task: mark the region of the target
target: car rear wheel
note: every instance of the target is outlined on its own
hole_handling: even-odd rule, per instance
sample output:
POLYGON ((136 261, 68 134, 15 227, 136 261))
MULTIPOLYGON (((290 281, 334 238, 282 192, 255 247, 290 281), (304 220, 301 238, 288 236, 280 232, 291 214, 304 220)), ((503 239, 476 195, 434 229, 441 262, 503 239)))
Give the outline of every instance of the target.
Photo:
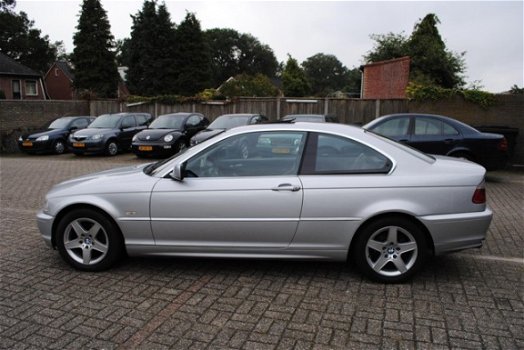
POLYGON ((53 145, 53 149, 54 153, 59 155, 64 153, 66 149, 66 147, 64 141, 59 139, 60 140, 56 140, 53 145))
POLYGON ((77 269, 88 271, 98 271, 106 269, 113 265, 123 255, 124 247, 122 236, 115 224, 102 214, 96 211, 89 209, 79 209, 70 212, 61 219, 57 227, 56 234, 56 239, 57 247, 63 259, 77 269))
POLYGON ((402 217, 389 217, 379 219, 368 224, 362 229, 357 237, 355 248, 353 252, 356 264, 364 275, 375 281, 395 283, 407 281, 424 263, 428 254, 427 243, 423 232, 416 224, 402 217))
POLYGON ((110 156, 114 156, 117 155, 118 151, 118 146, 116 142, 117 141, 111 140, 106 144, 106 154, 110 156))

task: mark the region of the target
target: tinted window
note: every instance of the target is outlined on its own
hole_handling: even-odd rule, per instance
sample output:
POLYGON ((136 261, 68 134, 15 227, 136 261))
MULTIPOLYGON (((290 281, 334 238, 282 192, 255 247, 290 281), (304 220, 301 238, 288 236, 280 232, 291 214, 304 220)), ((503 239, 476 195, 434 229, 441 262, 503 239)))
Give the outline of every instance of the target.
POLYGON ((58 119, 57 119, 50 124, 48 128, 51 129, 59 129, 66 128, 71 119, 69 118, 60 118, 58 119))
POLYGON ((409 117, 401 117, 399 118, 395 118, 391 119, 379 124, 372 129, 375 132, 388 137, 397 136, 407 135, 409 126, 409 117))
POLYGON ((146 126, 148 124, 149 118, 148 116, 144 115, 136 115, 137 124, 140 126, 146 126))
POLYGON ((310 136, 306 150, 304 164, 302 173, 307 174, 334 174, 357 173, 388 173, 391 167, 391 163, 388 158, 371 148, 354 140, 332 135, 314 133, 310 136))
POLYGON ((126 116, 122 121, 121 128, 130 128, 135 126, 135 120, 133 116, 126 116))
POLYGON ((121 119, 121 115, 113 115, 105 114, 107 115, 102 115, 98 117, 91 123, 90 128, 116 128, 118 124, 121 119))
POLYGON ((297 173, 302 150, 304 146, 306 133, 302 132, 258 132, 254 133, 233 136, 216 144, 187 161, 185 177, 219 177, 288 175, 297 173))
POLYGON ((197 115, 194 115, 188 118, 186 125, 191 127, 198 126, 201 121, 202 118, 201 117, 197 115))
POLYGON ((442 129, 443 123, 439 120, 431 118, 418 117, 415 118, 415 122, 414 135, 442 135, 442 129))
POLYGON ((210 124, 208 128, 211 129, 228 129, 244 125, 247 125, 249 121, 250 116, 234 116, 224 115, 219 117, 210 124))
POLYGON ((180 129, 182 128, 182 124, 184 120, 183 116, 164 115, 157 118, 151 123, 149 127, 152 129, 180 129))
POLYGON ((459 132, 452 126, 444 122, 443 123, 443 134, 446 135, 459 135, 459 132))

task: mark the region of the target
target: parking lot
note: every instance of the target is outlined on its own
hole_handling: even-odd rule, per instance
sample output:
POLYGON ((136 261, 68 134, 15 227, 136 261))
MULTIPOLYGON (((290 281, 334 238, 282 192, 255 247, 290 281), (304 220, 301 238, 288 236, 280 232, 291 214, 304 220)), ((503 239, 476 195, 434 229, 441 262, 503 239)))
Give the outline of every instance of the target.
POLYGON ((378 349, 524 349, 524 172, 501 171, 489 173, 487 185, 488 202, 495 213, 484 248, 434 258, 410 283, 397 285, 383 285, 366 281, 352 265, 338 263, 160 258, 129 258, 111 270, 99 273, 78 272, 64 263, 57 252, 46 247, 36 226, 35 214, 49 188, 60 181, 87 173, 125 165, 147 162, 129 154, 112 157, 90 156, 80 157, 67 154, 59 156, 0 156, 0 348, 19 349, 33 348, 160 349, 165 348, 188 349, 378 349))

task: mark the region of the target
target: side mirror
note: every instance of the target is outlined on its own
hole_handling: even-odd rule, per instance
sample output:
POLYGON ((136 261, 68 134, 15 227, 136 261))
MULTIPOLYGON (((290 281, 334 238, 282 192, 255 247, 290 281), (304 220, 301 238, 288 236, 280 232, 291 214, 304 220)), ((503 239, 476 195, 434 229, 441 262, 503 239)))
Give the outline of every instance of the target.
POLYGON ((172 171, 170 177, 177 181, 183 181, 184 176, 183 175, 185 167, 185 163, 176 163, 172 171))

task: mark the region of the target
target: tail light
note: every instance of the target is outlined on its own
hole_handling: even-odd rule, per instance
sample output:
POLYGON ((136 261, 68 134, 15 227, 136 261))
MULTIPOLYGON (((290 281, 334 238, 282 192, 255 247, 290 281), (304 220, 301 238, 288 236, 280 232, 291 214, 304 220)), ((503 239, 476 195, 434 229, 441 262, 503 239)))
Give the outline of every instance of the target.
POLYGON ((508 143, 506 138, 504 137, 503 137, 498 144, 497 147, 499 151, 507 152, 508 150, 508 143))
POLYGON ((485 181, 483 180, 477 187, 474 193, 472 198, 472 202, 475 204, 482 204, 486 203, 486 202, 485 181))

